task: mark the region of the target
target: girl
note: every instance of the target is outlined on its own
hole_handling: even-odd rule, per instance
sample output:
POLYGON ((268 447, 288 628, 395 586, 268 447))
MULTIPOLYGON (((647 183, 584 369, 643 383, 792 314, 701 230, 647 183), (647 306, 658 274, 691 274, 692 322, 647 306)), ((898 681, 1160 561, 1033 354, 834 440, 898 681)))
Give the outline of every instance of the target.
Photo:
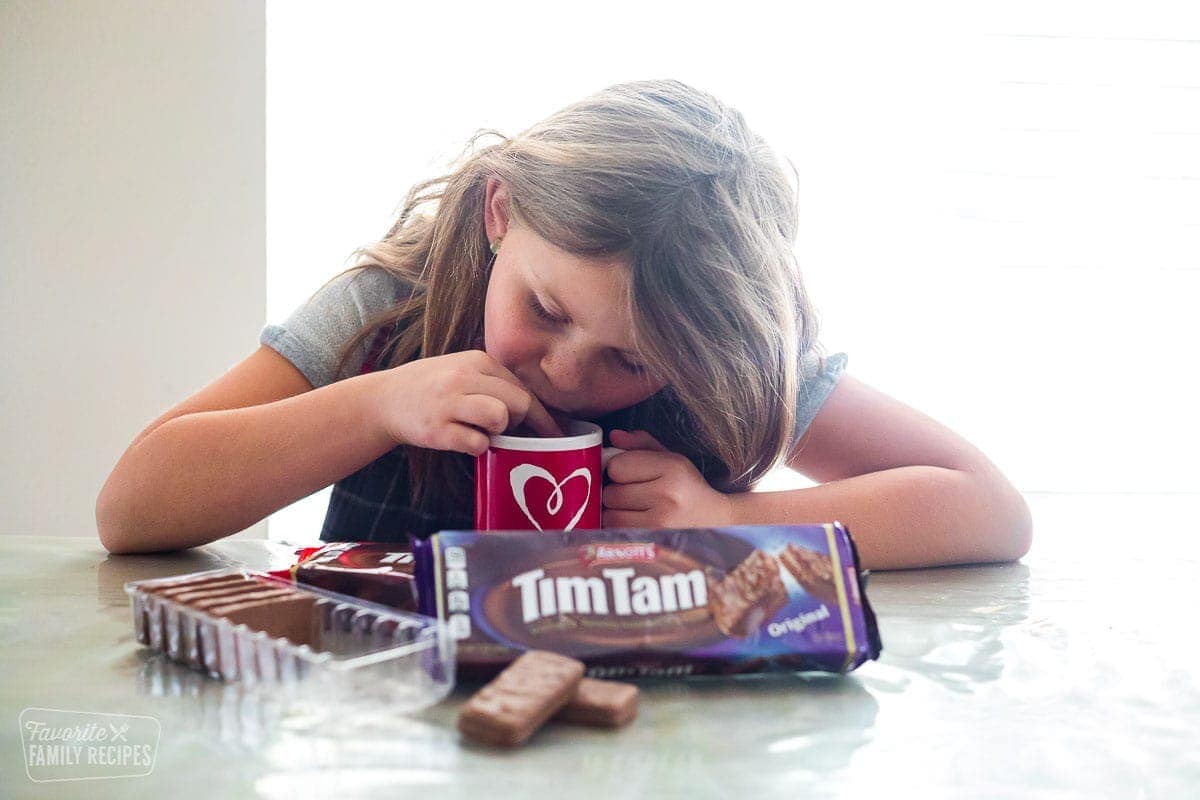
POLYGON ((100 540, 114 553, 192 547, 235 532, 331 483, 335 484, 321 536, 325 540, 398 540, 473 525, 473 457, 487 448, 489 435, 518 428, 554 435, 567 417, 597 421, 611 444, 631 451, 611 459, 603 502, 604 527, 674 527, 842 521, 856 539, 865 569, 1018 559, 1029 547, 1032 524, 1023 498, 982 453, 939 423, 845 375, 846 354, 819 355, 816 320, 792 252, 798 224, 796 194, 770 147, 728 105, 676 80, 618 84, 574 104, 511 139, 488 130, 474 136, 456 171, 413 187, 393 228, 281 325, 265 326, 258 351, 210 386, 150 424, 118 462, 96 502, 100 540), (749 492, 778 463, 824 483, 792 492, 749 492), (500 141, 475 150, 477 139, 490 133, 500 141))

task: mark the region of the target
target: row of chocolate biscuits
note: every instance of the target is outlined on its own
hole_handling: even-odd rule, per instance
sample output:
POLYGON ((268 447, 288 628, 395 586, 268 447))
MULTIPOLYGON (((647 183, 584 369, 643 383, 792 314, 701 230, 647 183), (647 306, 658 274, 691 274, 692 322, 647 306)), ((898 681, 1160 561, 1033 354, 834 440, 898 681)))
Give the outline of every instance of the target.
MULTIPOLYGON (((187 578, 147 587, 148 592, 158 597, 217 618, 222 618, 235 625, 244 624, 253 630, 266 632, 272 638, 284 637, 296 645, 314 645, 313 607, 318 598, 314 594, 255 577, 234 574, 211 577, 187 578)), ((147 643, 161 641, 168 655, 193 667, 213 670, 220 661, 218 652, 205 652, 204 638, 199 635, 198 623, 163 613, 153 616, 147 611, 139 622, 138 640, 147 643), (152 629, 158 624, 162 630, 152 629)), ((209 640, 210 649, 217 643, 214 638, 209 640)))
POLYGON ((780 577, 779 566, 783 566, 807 593, 826 605, 838 606, 831 556, 789 544, 777 557, 762 550, 755 550, 721 580, 708 579, 709 608, 717 627, 728 636, 745 638, 755 633, 764 622, 771 619, 788 601, 787 590, 780 577))
POLYGON ((584 677, 585 665, 579 661, 553 652, 532 650, 524 653, 465 703, 458 718, 458 729, 468 738, 481 743, 501 747, 514 747, 523 743, 546 722, 552 718, 557 721, 617 729, 636 717, 639 692, 637 687, 630 684, 584 677))

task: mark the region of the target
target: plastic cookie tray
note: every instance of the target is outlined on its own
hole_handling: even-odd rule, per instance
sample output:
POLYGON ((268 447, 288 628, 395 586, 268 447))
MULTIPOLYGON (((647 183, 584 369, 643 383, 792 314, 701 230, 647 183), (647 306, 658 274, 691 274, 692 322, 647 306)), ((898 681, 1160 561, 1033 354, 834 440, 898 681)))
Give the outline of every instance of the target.
POLYGON ((253 685, 322 687, 322 691, 347 690, 358 696, 369 695, 397 710, 415 710, 441 701, 454 686, 455 642, 444 624, 435 619, 316 588, 300 585, 263 573, 234 567, 186 575, 127 583, 124 588, 131 599, 137 641, 167 655, 171 659, 220 679, 253 685), (267 633, 157 594, 175 584, 236 576, 263 582, 266 590, 287 589, 316 597, 297 621, 310 643, 300 644, 267 633))

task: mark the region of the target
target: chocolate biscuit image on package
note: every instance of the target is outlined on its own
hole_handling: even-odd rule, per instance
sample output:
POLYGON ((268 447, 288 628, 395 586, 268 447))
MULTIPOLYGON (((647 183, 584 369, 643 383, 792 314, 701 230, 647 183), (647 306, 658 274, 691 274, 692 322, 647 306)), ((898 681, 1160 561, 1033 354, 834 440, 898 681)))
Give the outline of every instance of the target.
POLYGON ((832 564, 828 556, 789 543, 778 556, 780 562, 803 589, 815 598, 826 604, 833 605, 837 603, 836 589, 834 585, 832 564))
POLYGON ((413 544, 420 611, 445 622, 455 640, 459 676, 466 681, 489 678, 527 650, 549 651, 581 660, 592 678, 679 677, 696 674, 815 670, 846 672, 879 655, 881 647, 877 624, 866 598, 857 553, 847 531, 837 522, 823 525, 769 526, 645 530, 631 529, 553 531, 443 531, 413 544), (784 570, 779 559, 790 545, 829 559, 831 592, 817 597, 784 570))
POLYGON ((708 607, 718 628, 728 636, 744 638, 752 634, 765 622, 771 619, 788 601, 787 591, 779 575, 779 564, 775 558, 761 550, 756 550, 718 582, 708 576, 708 607))

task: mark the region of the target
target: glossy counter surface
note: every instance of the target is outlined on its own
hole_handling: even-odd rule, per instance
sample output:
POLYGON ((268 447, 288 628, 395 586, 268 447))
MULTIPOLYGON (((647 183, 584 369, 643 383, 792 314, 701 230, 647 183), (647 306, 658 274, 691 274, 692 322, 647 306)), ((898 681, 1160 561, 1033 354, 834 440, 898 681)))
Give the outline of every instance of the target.
MULTIPOLYGON (((434 791, 439 798, 676 796, 726 798, 741 790, 754 797, 872 797, 920 791, 936 797, 1200 797, 1200 649, 1192 629, 1200 598, 1200 498, 1193 496, 1046 496, 1029 497, 1035 520, 1035 548, 1021 563, 872 573, 867 589, 884 640, 882 657, 845 676, 818 674, 644 682, 640 717, 617 733, 549 725, 516 752, 493 752, 461 744, 453 725, 465 691, 412 719, 365 720, 333 709, 323 722, 278 716, 255 694, 190 671, 136 644, 124 582, 228 566, 275 568, 290 563, 293 547, 261 541, 228 541, 176 555, 108 557, 94 538, 0 537, 0 796, 365 797, 434 791), (29 779, 21 733, 22 711, 33 708, 144 716, 158 726, 156 756, 150 775, 38 783, 29 779)), ((34 768, 40 777, 66 772, 34 768)))

